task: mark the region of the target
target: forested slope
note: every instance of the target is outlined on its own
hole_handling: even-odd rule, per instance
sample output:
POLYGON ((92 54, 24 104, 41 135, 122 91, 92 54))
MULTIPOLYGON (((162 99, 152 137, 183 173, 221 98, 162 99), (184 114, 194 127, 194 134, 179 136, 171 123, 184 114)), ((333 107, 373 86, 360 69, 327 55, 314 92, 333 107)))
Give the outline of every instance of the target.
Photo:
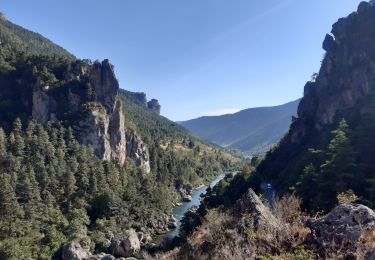
POLYGON ((0 120, 0 259, 50 259, 54 254, 56 258, 61 258, 61 248, 66 242, 77 239, 88 242, 90 253, 109 251, 109 238, 132 228, 146 236, 152 236, 168 231, 169 215, 175 203, 181 199, 182 191, 206 182, 215 176, 236 166, 242 160, 226 152, 203 143, 179 127, 118 93, 119 86, 112 66, 107 59, 102 62, 76 59, 43 37, 12 25, 7 21, 1 20, 0 35, 6 35, 0 47, 0 120))

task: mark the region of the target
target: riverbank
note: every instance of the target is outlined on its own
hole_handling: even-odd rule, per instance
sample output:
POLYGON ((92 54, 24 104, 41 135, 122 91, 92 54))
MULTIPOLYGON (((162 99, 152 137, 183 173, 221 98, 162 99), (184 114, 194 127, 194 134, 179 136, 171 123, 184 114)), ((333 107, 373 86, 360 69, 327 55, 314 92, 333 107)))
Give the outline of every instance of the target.
POLYGON ((191 196, 191 201, 189 201, 181 202, 180 206, 174 209, 172 215, 176 220, 176 228, 171 231, 164 236, 165 237, 169 239, 173 239, 174 237, 178 236, 180 225, 181 227, 181 221, 185 214, 191 207, 195 206, 199 207, 199 206, 201 202, 201 196, 206 193, 206 189, 209 187, 213 187, 214 186, 221 180, 226 176, 223 174, 218 176, 208 185, 201 185, 195 189, 194 190, 191 196))

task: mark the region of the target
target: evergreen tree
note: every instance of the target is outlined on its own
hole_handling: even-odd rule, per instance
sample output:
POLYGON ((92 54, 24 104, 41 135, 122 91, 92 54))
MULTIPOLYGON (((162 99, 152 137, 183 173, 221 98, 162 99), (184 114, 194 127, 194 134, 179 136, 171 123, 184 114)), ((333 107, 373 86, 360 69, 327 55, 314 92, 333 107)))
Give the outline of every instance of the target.
POLYGON ((335 136, 331 141, 328 147, 328 159, 320 168, 320 172, 318 180, 318 187, 319 191, 317 199, 317 202, 323 210, 328 210, 337 204, 337 193, 346 191, 350 188, 350 184, 355 178, 355 155, 348 136, 349 134, 349 128, 344 118, 340 123, 339 128, 334 132, 335 136))
POLYGON ((0 159, 3 155, 3 158, 6 154, 6 137, 5 133, 1 127, 0 129, 0 159))
POLYGON ((17 234, 14 234, 15 230, 20 227, 16 227, 17 221, 15 221, 23 216, 23 212, 17 200, 15 191, 10 183, 11 179, 9 175, 5 173, 0 172, 0 232, 1 236, 7 235, 8 236, 13 236, 17 234))

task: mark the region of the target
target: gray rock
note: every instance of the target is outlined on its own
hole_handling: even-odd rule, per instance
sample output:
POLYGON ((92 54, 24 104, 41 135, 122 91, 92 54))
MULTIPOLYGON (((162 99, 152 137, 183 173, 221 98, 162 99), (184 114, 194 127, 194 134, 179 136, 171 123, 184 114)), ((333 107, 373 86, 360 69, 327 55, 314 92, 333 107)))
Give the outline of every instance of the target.
POLYGON ((69 242, 63 246, 62 251, 62 260, 84 260, 89 258, 90 256, 90 243, 91 241, 87 238, 83 239, 77 238, 70 242, 69 242))
POLYGON ((249 189, 247 193, 242 196, 240 200, 239 199, 235 205, 234 210, 235 214, 245 214, 243 213, 251 214, 252 218, 251 217, 253 227, 255 230, 260 228, 264 228, 279 229, 281 224, 279 222, 274 216, 268 207, 263 204, 262 202, 252 189, 249 189))
POLYGON ((56 106, 56 101, 50 96, 45 92, 48 90, 48 86, 43 88, 41 87, 37 87, 33 92, 33 96, 32 117, 37 121, 44 124, 45 123, 49 120, 51 120, 51 110, 53 110, 56 106))
POLYGON ((307 225, 312 229, 312 235, 315 241, 323 246, 330 243, 334 242, 339 245, 343 241, 354 243, 358 242, 364 232, 371 230, 375 231, 375 213, 369 208, 365 206, 357 204, 346 204, 335 207, 329 214, 321 218, 308 220, 307 225))
POLYGON ((126 139, 124 117, 122 111, 122 104, 117 98, 119 86, 114 74, 113 67, 107 59, 101 63, 95 63, 91 66, 87 65, 87 68, 77 68, 78 74, 65 80, 80 80, 81 77, 87 76, 94 89, 94 95, 90 102, 80 93, 75 88, 69 88, 68 91, 50 91, 50 86, 39 86, 35 88, 33 92, 32 117, 39 122, 44 124, 48 121, 63 120, 69 119, 71 126, 74 130, 79 142, 92 148, 96 155, 104 160, 112 160, 123 166, 126 156, 126 139), (68 105, 66 111, 60 113, 58 108, 61 103, 68 105), (68 115, 73 115, 77 115, 78 119, 64 118, 68 115))
POLYGON ((169 229, 173 229, 177 228, 177 220, 171 215, 170 215, 167 221, 167 226, 169 229))
POLYGON ((140 248, 140 242, 138 238, 137 234, 134 229, 132 229, 125 231, 125 232, 114 239, 111 242, 110 250, 112 255, 116 257, 129 257, 134 255, 139 252, 140 248))
POLYGON ((135 132, 130 130, 131 129, 127 129, 126 134, 126 154, 129 158, 133 160, 136 166, 141 168, 146 174, 150 173, 151 169, 150 167, 149 150, 147 146, 135 132))
POLYGON ((108 131, 109 139, 111 154, 111 160, 116 161, 120 166, 124 165, 126 157, 126 134, 123 111, 122 110, 122 103, 118 100, 117 100, 113 111, 111 115, 110 115, 108 131))
POLYGON ((113 260, 117 259, 113 256, 109 254, 101 253, 102 254, 93 255, 89 257, 89 260, 113 260))
POLYGON ((89 77, 91 83, 94 87, 96 99, 96 101, 101 103, 105 106, 108 111, 112 111, 114 107, 118 93, 119 85, 114 73, 113 65, 109 63, 109 59, 105 59, 102 63, 94 63, 91 69, 89 77))

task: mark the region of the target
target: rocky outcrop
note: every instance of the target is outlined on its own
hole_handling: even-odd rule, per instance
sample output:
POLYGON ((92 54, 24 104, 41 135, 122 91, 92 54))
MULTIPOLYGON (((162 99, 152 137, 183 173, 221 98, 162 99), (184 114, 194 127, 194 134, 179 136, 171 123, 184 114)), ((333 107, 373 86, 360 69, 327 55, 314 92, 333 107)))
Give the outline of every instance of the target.
POLYGON ((260 228, 265 229, 271 229, 278 230, 281 224, 274 216, 268 207, 264 205, 260 199, 255 193, 252 189, 249 189, 247 193, 242 196, 237 202, 234 208, 234 214, 249 214, 253 217, 248 220, 252 221, 251 226, 256 230, 260 228))
POLYGON ((129 129, 126 132, 126 154, 129 158, 133 160, 136 166, 141 168, 145 173, 150 173, 150 166, 149 151, 147 146, 134 131, 133 131, 129 129))
POLYGON ((122 109, 122 103, 117 100, 115 104, 114 110, 109 119, 109 127, 108 131, 110 148, 111 152, 111 159, 117 162, 121 165, 123 165, 125 161, 126 157, 126 132, 125 125, 124 121, 125 121, 122 109))
POLYGON ((358 204, 344 204, 336 207, 328 214, 322 218, 309 220, 307 223, 311 230, 311 240, 323 251, 329 247, 331 251, 333 246, 334 250, 339 250, 343 247, 345 247, 347 252, 355 253, 359 249, 364 255, 375 256, 375 245, 371 245, 371 240, 373 243, 375 236, 375 213, 368 207, 358 204))
MULTIPOLYGON (((63 88, 51 88, 48 86, 37 86, 33 92, 33 96, 32 117, 39 122, 44 123, 57 120, 67 122, 68 125, 72 127, 79 142, 92 148, 96 155, 103 160, 112 160, 123 166, 127 157, 134 161, 137 166, 142 168, 146 173, 150 173, 150 166, 148 148, 134 131, 126 128, 123 112, 122 103, 118 97, 119 86, 113 70, 113 66, 106 59, 102 63, 96 62, 92 66, 75 64, 74 74, 65 79, 68 82, 79 82, 86 85, 79 88, 75 87, 76 83, 63 88), (91 92, 90 96, 85 92, 91 92)), ((144 93, 135 93, 135 97, 146 106, 146 97, 144 93)))
POLYGON ((119 89, 119 95, 127 98, 141 105, 146 108, 147 108, 147 98, 145 93, 143 92, 132 92, 127 90, 121 89, 119 89))
POLYGON ((85 260, 89 258, 91 254, 90 251, 90 246, 91 242, 88 238, 84 239, 77 238, 64 245, 62 249, 62 260, 85 260))
MULTIPOLYGON (((271 181, 280 195, 288 192, 290 187, 295 186, 307 165, 311 162, 315 163, 319 155, 310 153, 313 149, 320 150, 328 148, 329 142, 333 136, 332 131, 337 129, 341 120, 345 119, 350 129, 357 133, 355 137, 350 137, 352 146, 359 154, 364 151, 365 147, 359 140, 361 135, 359 131, 366 133, 373 132, 371 122, 375 114, 375 47, 373 43, 375 39, 375 4, 371 4, 364 2, 359 6, 358 10, 347 17, 340 19, 334 24, 331 32, 324 40, 323 46, 326 51, 318 76, 314 75, 313 80, 307 83, 304 88, 304 95, 298 107, 298 117, 293 119, 289 132, 261 163, 257 169, 260 178, 271 181), (369 130, 359 130, 363 128, 369 130)), ((359 155, 359 161, 366 160, 359 164, 371 164, 371 160, 359 155)))
POLYGON ((335 122, 335 118, 340 112, 352 107, 362 101, 370 92, 374 92, 375 80, 375 47, 372 43, 375 38, 375 31, 373 25, 375 22, 375 5, 363 1, 359 6, 357 12, 353 13, 346 18, 339 19, 333 26, 331 34, 327 34, 323 44, 323 49, 327 51, 318 75, 315 80, 306 84, 304 92, 304 96, 300 103, 298 110, 298 118, 293 125, 289 137, 290 142, 294 143, 302 141, 300 140, 314 129, 318 131, 324 129, 335 122))
POLYGON ((132 256, 136 254, 140 251, 140 242, 138 237, 137 234, 134 229, 129 229, 131 230, 128 230, 122 234, 113 239, 111 243, 110 250, 111 254, 115 256, 116 257, 128 257, 132 256))
POLYGON ((45 89, 39 87, 34 90, 32 99, 33 101, 32 117, 39 122, 44 123, 45 123, 50 120, 54 120, 55 119, 55 115, 50 111, 51 108, 55 108, 57 104, 57 102, 50 96, 44 90, 48 90, 48 86, 43 88, 45 89))
POLYGON ((159 115, 160 115, 161 111, 161 107, 157 99, 151 99, 148 103, 147 101, 147 106, 149 110, 159 115))
POLYGON ((114 73, 113 66, 109 62, 107 58, 101 63, 97 62, 93 65, 89 75, 90 83, 93 85, 97 102, 99 102, 105 106, 108 111, 112 111, 116 101, 119 85, 114 73))

